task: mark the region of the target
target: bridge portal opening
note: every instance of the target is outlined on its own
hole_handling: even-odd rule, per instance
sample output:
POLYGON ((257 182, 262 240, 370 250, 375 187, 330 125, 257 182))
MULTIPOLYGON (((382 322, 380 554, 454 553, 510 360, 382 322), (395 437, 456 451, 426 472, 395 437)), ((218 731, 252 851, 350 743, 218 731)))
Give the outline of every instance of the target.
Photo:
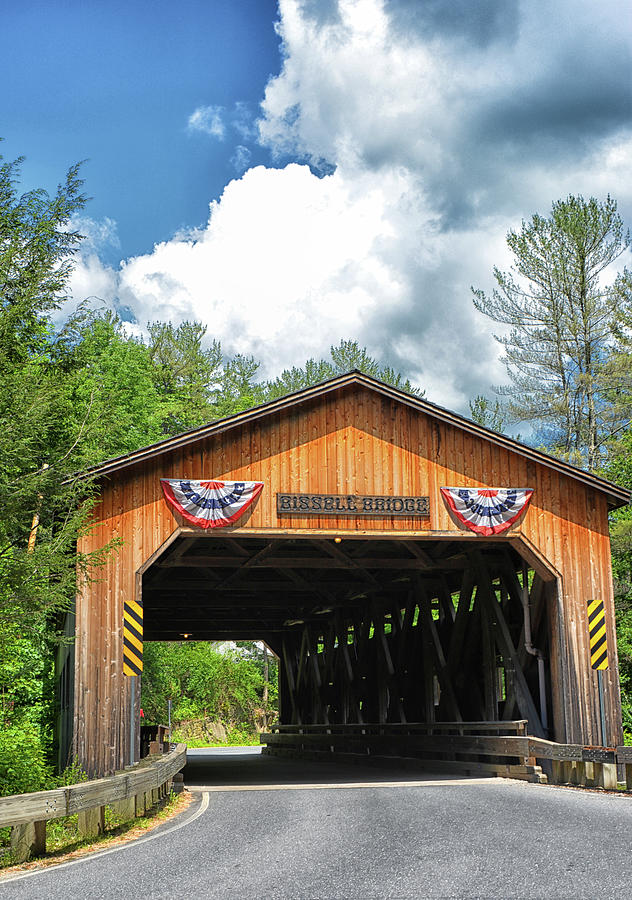
POLYGON ((146 640, 247 640, 264 641, 279 658, 279 714, 282 725, 338 725, 528 721, 528 733, 544 737, 553 732, 556 711, 550 677, 557 653, 555 583, 530 565, 512 542, 499 540, 422 539, 390 537, 251 536, 208 534, 177 537, 141 576, 146 640))

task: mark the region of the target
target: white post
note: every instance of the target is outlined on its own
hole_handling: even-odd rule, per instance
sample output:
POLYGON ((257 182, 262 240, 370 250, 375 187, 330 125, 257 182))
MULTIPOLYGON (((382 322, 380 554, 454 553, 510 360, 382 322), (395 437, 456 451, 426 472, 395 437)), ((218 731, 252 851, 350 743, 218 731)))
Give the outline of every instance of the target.
POLYGON ((133 765, 135 761, 135 692, 136 676, 130 676, 131 686, 131 698, 130 721, 130 765, 133 765))

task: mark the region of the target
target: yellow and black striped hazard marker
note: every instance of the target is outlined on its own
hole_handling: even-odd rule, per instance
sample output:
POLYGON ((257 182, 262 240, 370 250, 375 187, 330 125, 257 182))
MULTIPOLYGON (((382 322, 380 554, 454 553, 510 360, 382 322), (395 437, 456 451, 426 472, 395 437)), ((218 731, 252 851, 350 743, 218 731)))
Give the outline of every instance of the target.
POLYGON ((592 600, 588 602, 588 619, 591 665, 592 669, 600 670, 607 669, 609 664, 608 659, 605 613, 604 605, 602 600, 592 600))
POLYGON ((132 599, 124 602, 123 655, 123 671, 125 675, 132 676, 140 675, 143 669, 143 606, 132 599))

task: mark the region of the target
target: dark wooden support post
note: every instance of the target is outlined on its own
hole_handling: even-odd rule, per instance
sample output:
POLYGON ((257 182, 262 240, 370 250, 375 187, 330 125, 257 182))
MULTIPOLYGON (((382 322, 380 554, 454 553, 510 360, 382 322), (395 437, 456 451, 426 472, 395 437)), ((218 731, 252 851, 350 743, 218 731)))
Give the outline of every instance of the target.
POLYGON ((417 579, 417 586, 420 599, 420 614, 423 629, 427 634, 425 645, 428 650, 432 659, 450 717, 454 721, 462 721, 462 717, 451 680, 450 673, 432 614, 430 600, 424 589, 421 579, 417 579))
POLYGON ((456 613, 448 651, 448 664, 453 678, 460 663, 468 624, 470 620, 470 609, 474 586, 474 579, 472 569, 467 569, 464 573, 460 591, 459 601, 456 613))
MULTIPOLYGON (((335 614, 335 620, 337 624, 337 628, 339 645, 338 649, 343 663, 341 676, 344 680, 347 722, 352 709, 354 721, 359 723, 363 722, 362 713, 358 696, 356 672, 351 657, 348 640, 348 626, 338 609, 335 614)), ((354 628, 354 643, 356 638, 356 633, 354 628)))
POLYGON ((456 612, 452 600, 452 596, 448 587, 445 577, 441 576, 438 583, 438 596, 439 597, 441 618, 451 626, 455 623, 456 612))
POLYGON ((288 636, 284 636, 282 641, 283 661, 284 665, 283 669, 288 690, 288 698, 291 709, 291 722, 288 724, 302 724, 302 720, 300 710, 297 703, 296 690, 296 684, 294 662, 295 655, 292 651, 289 638, 288 636))
POLYGON ((371 615, 373 623, 373 640, 376 653, 376 658, 378 670, 377 692, 378 720, 379 724, 385 724, 388 719, 389 695, 388 685, 394 671, 384 632, 384 614, 378 610, 374 602, 371 607, 371 615))
POLYGON ((528 720, 530 733, 538 737, 545 737, 538 711, 533 700, 506 622, 502 609, 496 599, 491 579, 480 553, 476 552, 470 554, 477 572, 482 601, 485 603, 490 620, 495 641, 504 660, 506 669, 512 670, 516 698, 521 715, 528 720))
POLYGON ((478 604, 481 629, 483 678, 484 691, 483 695, 484 701, 485 719, 489 721, 497 721, 498 715, 496 681, 496 661, 495 646, 487 603, 478 604))
POLYGON ((423 674, 424 708, 425 715, 423 720, 428 723, 432 723, 436 720, 434 700, 434 673, 433 658, 430 633, 425 626, 425 619, 422 613, 422 608, 427 601, 419 595, 418 600, 419 617, 417 627, 420 640, 422 656, 423 674))

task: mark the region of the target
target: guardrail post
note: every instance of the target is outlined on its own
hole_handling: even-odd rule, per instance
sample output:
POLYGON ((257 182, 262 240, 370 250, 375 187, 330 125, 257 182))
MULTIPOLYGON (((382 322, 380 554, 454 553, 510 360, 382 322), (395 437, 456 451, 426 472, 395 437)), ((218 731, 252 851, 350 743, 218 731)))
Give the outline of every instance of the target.
POLYGON ((183 776, 181 772, 175 774, 173 778, 172 790, 176 793, 181 793, 184 789, 183 776))
POLYGON ((132 797, 113 802, 110 804, 116 815, 125 821, 135 818, 135 799, 132 795, 132 797))
POLYGON ((620 746, 616 748, 616 760, 619 765, 623 767, 626 786, 626 791, 632 791, 632 746, 620 746))
POLYGON ((105 829, 105 805, 84 810, 78 811, 78 829, 81 837, 90 838, 99 836, 105 829))
POLYGON ((617 790, 617 777, 616 764, 612 763, 603 763, 598 766, 598 786, 599 786, 607 790, 617 790))
POLYGON ((11 828, 10 844, 14 861, 20 863, 28 861, 31 856, 36 856, 45 854, 46 850, 46 821, 39 821, 31 823, 16 825, 11 828))

